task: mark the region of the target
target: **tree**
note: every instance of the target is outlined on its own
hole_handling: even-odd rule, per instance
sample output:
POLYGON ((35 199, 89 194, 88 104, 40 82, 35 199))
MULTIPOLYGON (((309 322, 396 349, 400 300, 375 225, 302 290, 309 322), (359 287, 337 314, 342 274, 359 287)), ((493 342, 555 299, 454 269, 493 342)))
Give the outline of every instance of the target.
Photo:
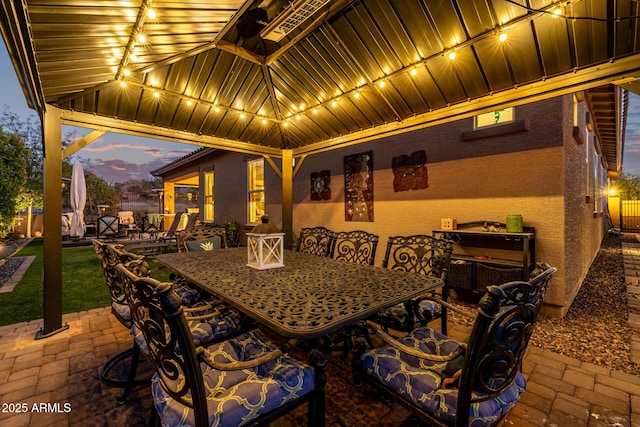
POLYGON ((43 170, 42 137, 40 125, 30 116, 24 121, 16 114, 10 111, 9 107, 6 104, 0 119, 0 125, 5 132, 15 135, 23 141, 26 149, 24 156, 27 179, 20 193, 16 198, 16 203, 15 207, 16 211, 27 210, 27 237, 31 237, 31 216, 32 208, 43 208, 43 170))
POLYGON ((622 200, 636 200, 640 199, 640 175, 628 174, 623 173, 616 181, 617 190, 622 200))
POLYGON ((0 193, 3 197, 0 197, 0 237, 4 238, 11 230, 13 226, 19 197, 23 190, 27 181, 27 163, 26 159, 29 155, 29 151, 26 147, 22 139, 16 134, 5 134, 0 128, 0 193))

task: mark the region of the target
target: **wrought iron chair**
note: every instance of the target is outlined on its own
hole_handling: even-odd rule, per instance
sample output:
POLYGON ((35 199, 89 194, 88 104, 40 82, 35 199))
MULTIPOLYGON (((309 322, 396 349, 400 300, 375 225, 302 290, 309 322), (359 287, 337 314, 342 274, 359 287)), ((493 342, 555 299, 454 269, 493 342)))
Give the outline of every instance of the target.
POLYGON ((357 231, 339 232, 334 233, 331 240, 329 252, 329 257, 337 260, 341 260, 358 264, 373 265, 379 236, 364 231, 356 230, 357 231))
MULTIPOLYGON (((107 251, 108 245, 97 239, 92 241, 100 265, 103 271, 111 299, 111 309, 112 313, 121 324, 129 330, 132 325, 130 309, 120 282, 116 279, 115 270, 115 266, 118 262, 132 260, 135 256, 131 257, 132 254, 119 256, 115 259, 113 258, 117 251, 123 250, 121 245, 113 245, 114 251, 107 251)), ((134 385, 138 385, 149 383, 149 378, 136 379, 137 363, 138 357, 140 356, 134 340, 132 347, 121 352, 113 356, 101 367, 100 374, 100 379, 109 386, 124 387, 125 391, 115 399, 119 402, 123 402, 126 398, 134 385), (130 369, 126 379, 122 379, 115 377, 112 373, 115 368, 127 359, 131 359, 130 369)))
POLYGON ((314 227, 312 228, 303 228, 301 229, 298 241, 298 251, 324 257, 328 256, 333 232, 325 227, 314 227))
MULTIPOLYGON (((201 300, 193 304, 184 307, 183 311, 187 324, 191 331, 191 337, 197 346, 209 344, 238 335, 244 330, 247 323, 246 317, 236 310, 223 303, 212 304, 213 300, 205 301, 201 300)), ((144 259, 137 258, 126 262, 117 263, 114 267, 114 281, 121 289, 125 289, 129 276, 122 274, 121 267, 137 277, 148 277, 149 269, 144 259)), ((128 378, 125 384, 125 391, 117 398, 118 402, 123 402, 130 393, 134 385, 139 384, 135 380, 140 354, 140 344, 139 329, 132 323, 130 328, 133 335, 133 350, 128 378)), ((184 292, 181 296, 177 291, 184 290, 185 286, 171 282, 170 284, 174 293, 180 298, 180 303, 184 304, 184 292)), ((131 317, 131 302, 127 295, 126 299, 131 317)), ((146 355, 143 348, 141 354, 146 355)))
MULTIPOLYGON (((395 397, 417 416, 428 421, 429 425, 482 426, 498 424, 520 398, 525 389, 526 381, 521 371, 522 363, 541 306, 555 268, 545 265, 537 276, 529 281, 510 282, 499 286, 490 286, 480 302, 478 311, 471 333, 465 341, 458 342, 435 330, 425 327, 416 329, 400 340, 396 340, 371 323, 372 328, 387 344, 383 347, 367 351, 354 360, 354 382, 359 385, 365 382, 395 397)), ((358 344, 359 349, 364 350, 364 345, 358 344)))
POLYGON ((195 250, 210 250, 209 248, 213 249, 228 248, 227 237, 226 230, 222 227, 213 227, 206 225, 201 225, 177 232, 178 246, 179 251, 185 250, 187 252, 195 250))
MULTIPOLYGON (((366 265, 373 265, 379 236, 359 230, 346 232, 334 232, 331 238, 328 256, 333 259, 366 265)), ((354 337, 359 334, 363 334, 367 337, 366 330, 359 324, 354 324, 343 328, 338 331, 335 337, 331 337, 327 338, 331 347, 337 351, 342 350, 343 354, 343 359, 346 359, 351 351, 354 337)))
MULTIPOLYGON (((454 242, 448 240, 435 238, 428 235, 413 235, 409 236, 395 236, 389 237, 382 267, 397 270, 438 277, 445 282, 441 292, 442 299, 446 301, 448 293, 446 283, 454 242)), ((442 322, 441 329, 442 334, 447 334, 447 326, 446 307, 428 298, 417 298, 382 311, 371 319, 382 326, 385 331, 389 329, 405 332, 409 332, 419 325, 425 326, 436 317, 440 317, 442 322)))
POLYGON ((277 349, 259 330, 250 331, 231 339, 205 347, 195 345, 180 299, 168 283, 161 283, 151 278, 138 277, 121 264, 116 268, 125 279, 125 290, 131 307, 136 338, 141 350, 156 370, 152 380, 152 392, 155 409, 151 416, 159 417, 164 425, 222 426, 257 425, 274 419, 308 401, 308 425, 324 425, 324 394, 323 373, 285 355, 296 342, 289 342, 277 349))
POLYGON ((97 227, 97 239, 106 238, 117 238, 120 234, 120 218, 117 216, 110 215, 106 215, 98 218, 97 227))

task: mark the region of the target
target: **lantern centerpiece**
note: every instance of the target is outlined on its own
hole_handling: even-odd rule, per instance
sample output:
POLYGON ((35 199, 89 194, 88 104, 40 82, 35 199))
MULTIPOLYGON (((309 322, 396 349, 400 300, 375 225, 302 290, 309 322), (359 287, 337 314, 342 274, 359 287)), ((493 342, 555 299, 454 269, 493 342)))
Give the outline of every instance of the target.
POLYGON ((282 267, 284 266, 283 260, 284 252, 284 243, 283 239, 284 235, 278 228, 268 222, 268 216, 264 214, 261 218, 261 223, 254 227, 247 235, 248 260, 247 265, 250 267, 261 270, 282 267))

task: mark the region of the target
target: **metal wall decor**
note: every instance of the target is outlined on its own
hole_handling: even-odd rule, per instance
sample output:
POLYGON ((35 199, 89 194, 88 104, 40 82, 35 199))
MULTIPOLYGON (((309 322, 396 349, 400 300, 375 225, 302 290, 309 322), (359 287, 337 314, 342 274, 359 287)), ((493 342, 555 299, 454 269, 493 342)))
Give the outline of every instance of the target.
POLYGON ((319 172, 315 172, 311 173, 311 200, 330 200, 331 196, 331 190, 329 186, 330 182, 330 170, 323 170, 319 172))
POLYGON ((345 191, 345 221, 350 221, 373 222, 374 218, 373 213, 373 151, 369 151, 344 157, 345 191))
POLYGON ((392 168, 394 176, 394 192, 413 190, 424 189, 428 188, 428 176, 426 164, 427 159, 425 150, 421 150, 415 152, 410 155, 401 155, 392 159, 392 168))

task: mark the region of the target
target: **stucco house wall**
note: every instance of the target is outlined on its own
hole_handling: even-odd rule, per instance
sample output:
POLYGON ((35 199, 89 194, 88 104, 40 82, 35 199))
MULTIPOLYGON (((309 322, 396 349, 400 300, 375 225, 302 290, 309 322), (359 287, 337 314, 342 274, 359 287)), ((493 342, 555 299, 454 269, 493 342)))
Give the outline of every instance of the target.
MULTIPOLYGON (((505 222, 506 215, 515 213, 523 215, 525 225, 536 227, 536 257, 538 261, 546 261, 559 268, 546 301, 545 313, 562 318, 574 298, 604 235, 603 216, 594 216, 592 203, 585 203, 587 175, 591 172, 585 158, 593 148, 593 137, 581 146, 575 143, 573 137, 573 103, 571 95, 522 106, 516 108, 516 120, 527 120, 527 130, 480 139, 463 141, 461 136, 474 128, 472 119, 426 129, 344 149, 310 156, 305 160, 294 181, 294 232, 299 233, 300 228, 322 225, 336 231, 359 229, 379 234, 380 241, 375 264, 380 265, 384 253, 387 237, 392 235, 427 234, 440 227, 441 218, 455 218, 459 222, 482 220, 505 222), (374 222, 346 222, 344 211, 344 156, 369 151, 373 153, 374 222), (392 157, 409 154, 424 149, 427 155, 428 189, 393 192, 392 157), (310 173, 331 170, 331 200, 315 201, 310 200, 310 173)), ((606 175, 603 170, 599 175, 606 181, 606 175)), ((585 114, 578 114, 583 123, 585 114)))
MULTIPOLYGON (((564 317, 578 291, 606 231, 606 194, 607 176, 596 150, 597 144, 592 134, 586 131, 586 107, 584 103, 574 104, 573 96, 569 95, 516 107, 514 124, 478 131, 473 131, 473 118, 389 137, 338 150, 310 155, 304 159, 293 182, 293 232, 299 234, 301 228, 322 225, 335 231, 362 230, 378 234, 380 238, 375 264, 380 265, 384 254, 387 238, 392 235, 429 234, 440 227, 442 218, 454 218, 460 223, 480 220, 505 222, 507 214, 522 214, 525 225, 536 228, 536 261, 545 261, 558 268, 547 297, 544 312, 555 317, 564 317), (371 150, 373 157, 374 220, 370 222, 345 221, 344 157, 371 150), (428 189, 394 192, 392 158, 409 154, 422 149, 427 155, 428 189), (311 173, 330 170, 330 200, 311 201, 311 173)), ((220 223, 233 218, 246 225, 247 183, 247 161, 256 157, 210 149, 208 154, 191 164, 185 163, 163 175, 166 181, 189 171, 215 171, 215 222, 220 223)), ((282 180, 265 161, 266 211, 274 225, 282 227, 282 180)), ((507 254, 486 252, 485 255, 502 256, 507 254)), ((202 187, 199 201, 205 198, 202 187)))

